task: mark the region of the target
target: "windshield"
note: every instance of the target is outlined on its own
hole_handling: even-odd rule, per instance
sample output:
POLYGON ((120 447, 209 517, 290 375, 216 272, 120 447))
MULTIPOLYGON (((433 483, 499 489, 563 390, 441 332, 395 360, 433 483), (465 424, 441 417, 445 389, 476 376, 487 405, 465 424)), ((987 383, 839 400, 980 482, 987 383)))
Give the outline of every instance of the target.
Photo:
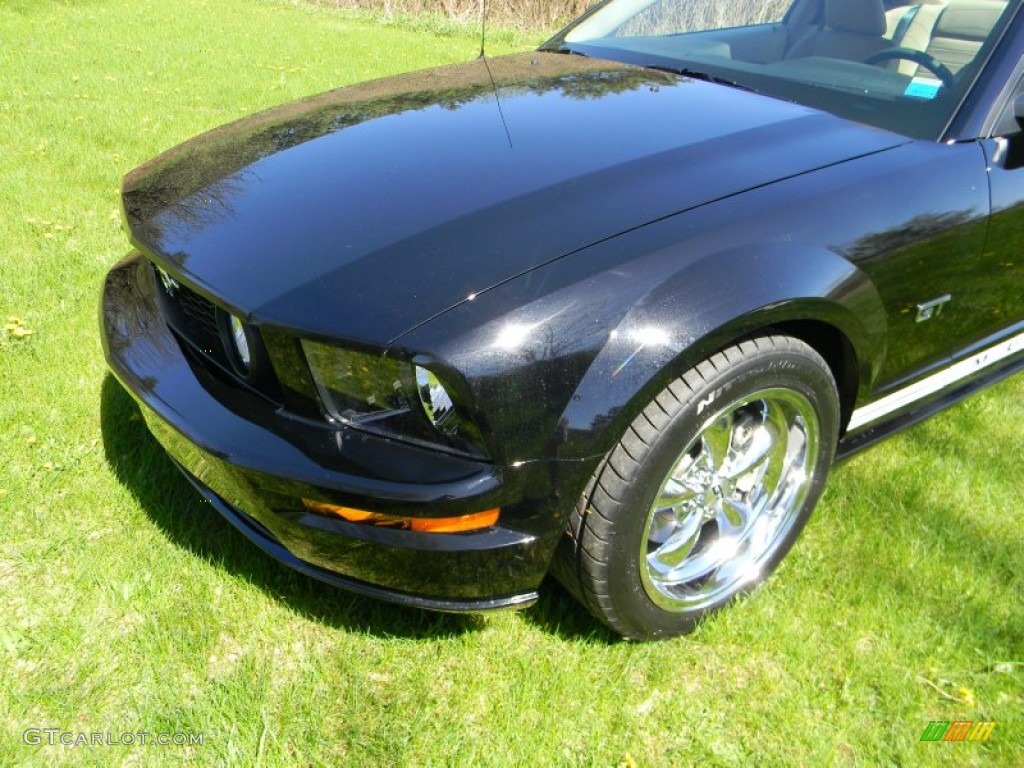
POLYGON ((943 0, 913 4, 893 0, 623 0, 606 0, 547 43, 543 49, 596 57, 667 70, 748 89, 914 137, 938 139, 1002 32, 1010 13, 1004 0, 943 0))

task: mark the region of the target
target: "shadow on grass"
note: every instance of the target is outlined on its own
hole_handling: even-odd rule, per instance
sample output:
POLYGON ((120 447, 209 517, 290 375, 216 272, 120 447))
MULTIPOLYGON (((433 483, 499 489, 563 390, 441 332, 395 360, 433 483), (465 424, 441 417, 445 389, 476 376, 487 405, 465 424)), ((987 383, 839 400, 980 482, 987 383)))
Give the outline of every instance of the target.
POLYGON ((362 597, 328 585, 296 572, 264 554, 210 507, 179 472, 146 427, 136 403, 112 376, 108 375, 103 382, 101 394, 101 426, 105 456, 117 479, 136 496, 142 508, 171 541, 210 563, 250 582, 302 615, 335 627, 386 637, 420 638, 425 639, 452 636, 480 629, 484 623, 477 615, 445 614, 409 608, 362 597))
POLYGON ((584 642, 603 645, 614 645, 624 641, 596 619, 552 577, 548 576, 543 583, 540 590, 540 598, 537 603, 521 613, 524 620, 549 634, 571 642, 584 642))

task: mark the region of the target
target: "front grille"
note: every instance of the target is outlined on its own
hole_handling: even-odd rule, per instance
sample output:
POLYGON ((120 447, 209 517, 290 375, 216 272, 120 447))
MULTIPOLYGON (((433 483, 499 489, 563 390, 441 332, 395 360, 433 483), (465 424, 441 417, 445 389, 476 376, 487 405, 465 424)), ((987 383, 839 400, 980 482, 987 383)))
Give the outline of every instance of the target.
POLYGON ((177 297, 179 305, 188 324, 197 335, 212 342, 220 336, 218 327, 216 306, 198 294, 184 286, 180 286, 177 297))
POLYGON ((225 369, 230 367, 219 326, 219 312, 214 304, 193 290, 171 277, 154 265, 154 276, 162 310, 169 327, 194 351, 225 369))
POLYGON ((225 334, 222 330, 227 314, 212 302, 154 265, 155 286, 161 311, 168 325, 189 355, 221 378, 225 377, 254 391, 275 402, 279 401, 280 389, 262 343, 256 333, 250 341, 250 348, 253 358, 249 375, 242 375, 229 357, 230 353, 225 346, 225 334))

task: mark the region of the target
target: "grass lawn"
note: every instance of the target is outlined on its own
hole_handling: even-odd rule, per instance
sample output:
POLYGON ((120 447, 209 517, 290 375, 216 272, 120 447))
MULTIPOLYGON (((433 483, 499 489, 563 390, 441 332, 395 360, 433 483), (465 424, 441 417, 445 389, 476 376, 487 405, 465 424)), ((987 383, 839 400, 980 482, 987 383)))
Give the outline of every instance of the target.
MULTIPOLYGON (((258 552, 200 500, 147 434, 130 400, 106 372, 96 328, 101 276, 128 248, 117 213, 119 176, 149 157, 204 129, 271 105, 347 83, 474 56, 479 44, 473 32, 374 25, 351 15, 254 0, 0 0, 0 489, 0 765, 160 765, 164 764, 351 765, 1024 765, 1024 452, 1022 375, 839 467, 803 539, 777 574, 758 594, 677 641, 647 645, 619 642, 552 584, 530 610, 479 617, 436 616, 357 598, 296 575, 258 552), (202 745, 61 746, 25 744, 25 730, 50 728, 74 734, 202 733, 202 745), (997 721, 988 743, 921 743, 929 720, 997 721)), ((491 53, 527 43, 495 36, 491 53)))

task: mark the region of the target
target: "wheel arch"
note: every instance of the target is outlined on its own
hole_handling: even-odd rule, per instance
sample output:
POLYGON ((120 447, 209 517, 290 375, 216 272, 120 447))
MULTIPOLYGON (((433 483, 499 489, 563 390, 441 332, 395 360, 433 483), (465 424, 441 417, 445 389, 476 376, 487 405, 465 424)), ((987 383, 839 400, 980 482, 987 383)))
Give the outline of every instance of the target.
POLYGON ((756 254, 747 253, 738 261, 735 254, 720 255, 713 261, 713 273, 702 273, 700 281, 693 281, 693 267, 680 273, 647 296, 625 315, 580 382, 561 418, 567 459, 608 452, 627 425, 671 381, 723 349, 750 338, 772 333, 792 336, 808 344, 826 361, 835 379, 840 401, 840 431, 841 435, 858 400, 868 393, 884 359, 886 319, 881 298, 868 277, 845 259, 831 251, 799 252, 770 248, 756 254), (729 302, 715 301, 705 286, 717 276, 735 287, 729 302), (807 267, 795 278, 772 283, 762 279, 770 274, 791 276, 794 263, 807 267), (754 277, 739 286, 736 275, 754 277))
POLYGON ((799 339, 816 351, 825 361, 831 371, 837 387, 840 407, 840 436, 844 432, 854 408, 861 385, 861 378, 857 353, 851 341, 838 327, 819 320, 807 319, 803 320, 786 321, 764 329, 764 332, 776 332, 799 339))

